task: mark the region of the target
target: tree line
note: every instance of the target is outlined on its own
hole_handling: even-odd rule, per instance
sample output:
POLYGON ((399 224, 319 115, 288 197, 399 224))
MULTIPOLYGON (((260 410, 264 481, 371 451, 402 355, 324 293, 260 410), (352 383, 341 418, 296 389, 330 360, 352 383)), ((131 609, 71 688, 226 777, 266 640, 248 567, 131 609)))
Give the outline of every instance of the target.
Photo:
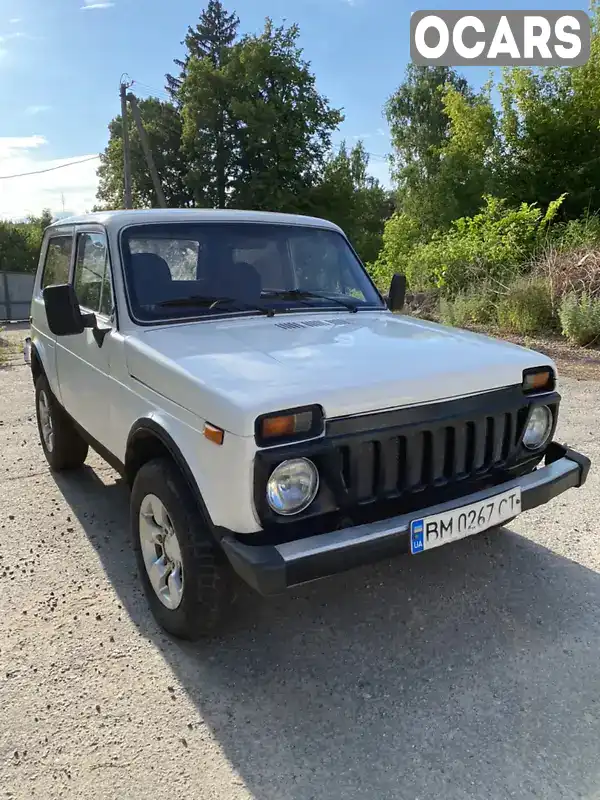
MULTIPOLYGON (((504 324, 561 327, 561 304, 595 307, 596 290, 588 251, 596 253, 600 240, 600 46, 597 0, 591 8, 593 34, 590 59, 583 67, 503 70, 500 80, 476 89, 454 68, 408 66, 399 85, 382 110, 391 131, 390 166, 393 188, 390 192, 369 174, 369 156, 362 142, 332 148, 333 137, 344 117, 317 88, 316 77, 301 51, 298 25, 276 25, 268 18, 259 34, 241 34, 239 17, 217 0, 209 0, 197 23, 186 31, 183 54, 166 77, 164 95, 138 101, 169 207, 247 208, 318 215, 338 223, 347 233, 377 282, 385 287, 394 271, 405 272, 413 292, 432 292, 448 320, 464 324, 504 320, 504 324), (540 306, 538 322, 522 310, 540 306)), ((123 124, 127 125, 130 137, 134 207, 153 207, 157 202, 133 118, 116 116, 109 124, 109 141, 99 165, 98 209, 123 206, 123 124)))
POLYGON ((406 274, 412 289, 434 294, 443 320, 458 325, 481 324, 521 333, 560 332, 581 345, 600 341, 600 221, 600 48, 598 3, 591 7, 592 36, 591 57, 585 65, 569 68, 504 68, 500 80, 475 89, 453 68, 408 66, 404 81, 385 106, 392 136, 392 160, 396 209, 385 225, 382 250, 370 269, 383 285, 398 268, 406 274))

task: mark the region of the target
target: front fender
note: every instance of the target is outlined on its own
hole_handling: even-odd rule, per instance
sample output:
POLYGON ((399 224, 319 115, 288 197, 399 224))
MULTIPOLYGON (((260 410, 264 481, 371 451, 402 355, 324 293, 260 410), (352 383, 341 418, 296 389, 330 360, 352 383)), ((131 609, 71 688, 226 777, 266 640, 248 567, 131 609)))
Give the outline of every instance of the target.
POLYGON ((211 528, 227 528, 243 533, 252 533, 261 529, 254 503, 253 490, 253 461, 256 447, 253 438, 236 436, 226 431, 222 446, 215 444, 204 437, 203 432, 160 410, 153 410, 133 424, 129 432, 125 460, 125 472, 129 480, 128 470, 135 469, 135 463, 131 459, 128 466, 128 453, 136 452, 134 446, 137 438, 150 435, 159 440, 169 453, 182 472, 198 502, 199 507, 211 528))

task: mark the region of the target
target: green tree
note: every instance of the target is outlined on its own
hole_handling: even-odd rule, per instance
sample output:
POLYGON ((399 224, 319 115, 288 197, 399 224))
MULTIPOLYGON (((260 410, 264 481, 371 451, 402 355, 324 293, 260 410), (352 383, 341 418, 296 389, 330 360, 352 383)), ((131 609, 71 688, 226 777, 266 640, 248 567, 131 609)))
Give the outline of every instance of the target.
MULTIPOLYGON (((331 136, 343 117, 317 90, 315 78, 298 45, 298 26, 276 26, 267 18, 262 33, 236 39, 238 20, 216 0, 210 0, 195 29, 188 29, 185 58, 177 62, 181 70, 178 77, 170 76, 168 86, 175 101, 166 103, 153 99, 139 103, 169 206, 240 207, 283 211, 312 212, 315 188, 323 181, 331 145, 331 136)), ((122 121, 119 116, 110 123, 110 141, 101 159, 98 199, 101 207, 120 207, 123 190, 122 145, 122 121)), ((136 130, 129 115, 134 206, 154 205, 154 193, 136 130)))
POLYGON ((580 67, 536 71, 528 69, 506 70, 499 88, 502 102, 502 157, 497 168, 503 194, 514 201, 518 198, 530 202, 547 203, 560 192, 564 191, 568 194, 563 210, 568 217, 578 216, 588 209, 598 209, 600 205, 600 41, 597 35, 593 40, 590 60, 580 67))
POLYGON ((446 67, 420 67, 409 63, 404 80, 386 104, 385 111, 390 128, 393 148, 392 168, 398 191, 398 205, 402 211, 420 220, 426 230, 434 230, 441 225, 448 225, 455 212, 449 209, 447 203, 448 198, 440 196, 440 184, 445 187, 446 181, 439 178, 444 165, 444 148, 451 135, 452 123, 445 97, 450 87, 467 102, 473 101, 474 94, 467 81, 454 70, 446 67))
POLYGON ((331 135, 343 118, 339 110, 331 108, 327 99, 317 91, 315 78, 298 45, 299 30, 297 25, 276 27, 269 18, 260 36, 246 36, 236 45, 230 64, 229 75, 233 92, 231 106, 234 123, 237 163, 232 182, 233 194, 231 204, 237 207, 253 207, 258 209, 300 212, 309 210, 310 190, 321 178, 331 146, 331 135))
POLYGON ((183 60, 175 59, 174 63, 180 68, 179 76, 166 75, 167 89, 174 101, 179 100, 181 86, 188 73, 188 66, 190 59, 208 59, 214 69, 220 69, 226 62, 230 49, 237 37, 239 20, 236 14, 227 12, 220 0, 209 0, 207 7, 202 13, 198 22, 193 29, 190 25, 184 40, 181 44, 185 45, 186 51, 183 60))
POLYGON ((42 213, 38 216, 34 215, 29 215, 26 220, 27 224, 39 229, 42 233, 53 221, 53 215, 50 209, 42 209, 42 213))
POLYGON ((301 211, 309 208, 309 192, 320 179, 331 144, 331 134, 343 117, 316 91, 315 80, 297 44, 299 33, 297 26, 275 27, 268 18, 262 33, 257 36, 246 36, 230 47, 222 50, 218 64, 211 58, 190 56, 179 93, 182 105, 184 147, 189 166, 188 182, 197 205, 223 207, 227 206, 286 211, 301 211))
POLYGON ((448 135, 439 149, 440 161, 438 173, 430 184, 431 200, 439 219, 438 227, 443 227, 447 223, 460 217, 474 214, 481 207, 482 197, 492 192, 495 188, 493 167, 497 148, 496 128, 497 124, 496 116, 490 96, 491 84, 487 85, 480 93, 467 95, 448 83, 443 93, 443 106, 449 121, 448 135))
MULTIPOLYGON (((190 205, 192 198, 186 184, 186 159, 181 147, 182 124, 179 112, 173 104, 153 98, 138 101, 139 106, 167 203, 168 207, 186 207, 190 205)), ((97 209, 121 208, 123 204, 123 158, 122 119, 120 115, 109 123, 109 144, 100 157, 98 199, 97 209)), ((132 178, 132 197, 134 207, 143 208, 158 205, 136 126, 129 112, 127 118, 130 142, 132 178)))
POLYGON ((31 273, 35 273, 37 267, 43 231, 52 220, 49 211, 44 211, 40 217, 29 217, 27 221, 22 223, 0 222, 0 270, 31 273))
POLYGON ((185 40, 186 52, 184 59, 175 62, 181 69, 178 79, 167 74, 167 89, 182 106, 183 130, 183 146, 189 165, 187 182, 197 205, 222 208, 226 207, 234 155, 233 124, 231 117, 231 80, 227 70, 239 24, 237 16, 226 11, 220 0, 210 0, 195 28, 189 27, 185 40))
POLYGON ((543 205, 563 192, 568 193, 562 211, 565 217, 574 218, 590 210, 596 211, 600 206, 600 27, 598 3, 592 1, 592 38, 590 59, 580 67, 541 69, 505 69, 499 87, 502 110, 496 171, 500 193, 513 201, 537 202, 543 205))
POLYGON ((393 212, 393 199, 377 180, 368 174, 369 157, 362 142, 358 142, 349 152, 345 142, 340 145, 337 152, 330 157, 324 169, 323 179, 313 192, 313 213, 326 217, 337 224, 346 232, 364 263, 375 261, 381 248, 385 222, 393 212))

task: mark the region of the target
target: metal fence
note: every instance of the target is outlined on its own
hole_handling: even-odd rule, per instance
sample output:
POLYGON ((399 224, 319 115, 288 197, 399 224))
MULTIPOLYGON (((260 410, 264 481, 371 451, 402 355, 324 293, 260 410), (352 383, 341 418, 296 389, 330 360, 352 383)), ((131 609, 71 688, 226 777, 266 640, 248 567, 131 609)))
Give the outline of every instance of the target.
POLYGON ((10 321, 15 322, 28 320, 35 278, 33 274, 0 271, 0 321, 10 321))

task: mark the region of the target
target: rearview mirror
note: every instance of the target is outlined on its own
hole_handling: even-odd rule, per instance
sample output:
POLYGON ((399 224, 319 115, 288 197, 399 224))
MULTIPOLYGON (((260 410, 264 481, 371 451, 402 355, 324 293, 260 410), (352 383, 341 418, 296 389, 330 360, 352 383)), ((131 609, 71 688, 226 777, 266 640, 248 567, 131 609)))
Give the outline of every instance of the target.
POLYGON ((406 280, 406 276, 402 274, 395 274, 392 279, 387 302, 389 309, 394 312, 400 311, 404 308, 407 282, 406 280))
POLYGON ((81 334, 86 327, 92 327, 88 315, 82 316, 73 286, 69 284, 47 286, 43 291, 43 296, 48 324, 51 332, 57 336, 63 336, 81 334))

